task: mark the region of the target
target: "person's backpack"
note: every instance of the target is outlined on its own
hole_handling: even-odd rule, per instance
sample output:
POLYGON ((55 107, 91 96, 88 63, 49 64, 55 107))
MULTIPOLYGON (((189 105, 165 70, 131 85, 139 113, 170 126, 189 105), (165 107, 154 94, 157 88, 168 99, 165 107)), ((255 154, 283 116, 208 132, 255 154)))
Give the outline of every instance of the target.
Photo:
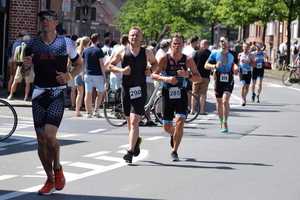
POLYGON ((14 42, 13 42, 5 49, 5 53, 8 58, 10 58, 12 55, 12 50, 14 42))
POLYGON ((25 51, 26 45, 27 44, 23 43, 17 47, 15 51, 16 65, 19 66, 23 66, 24 56, 25 58, 25 51))
POLYGON ((299 53, 298 46, 296 45, 294 45, 293 54, 296 55, 299 53))

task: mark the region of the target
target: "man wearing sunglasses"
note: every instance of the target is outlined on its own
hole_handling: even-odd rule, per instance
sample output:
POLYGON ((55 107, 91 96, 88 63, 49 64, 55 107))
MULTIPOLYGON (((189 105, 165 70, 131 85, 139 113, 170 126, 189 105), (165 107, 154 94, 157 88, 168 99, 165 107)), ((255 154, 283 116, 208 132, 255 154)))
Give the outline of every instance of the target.
POLYGON ((229 105, 229 101, 231 94, 233 90, 234 84, 233 74, 237 75, 238 71, 238 61, 236 53, 230 50, 229 51, 230 45, 230 40, 228 36, 220 36, 220 43, 221 49, 217 51, 212 52, 209 57, 205 65, 205 69, 210 69, 208 70, 214 69, 216 77, 215 82, 216 107, 220 121, 220 132, 228 132, 227 120, 229 115, 230 106, 229 105))
POLYGON ((59 23, 56 12, 49 9, 47 9, 38 13, 42 34, 40 36, 30 40, 27 45, 25 50, 24 67, 30 67, 33 63, 35 74, 34 82, 35 88, 32 95, 32 108, 33 118, 38 144, 38 155, 40 159, 47 176, 47 180, 45 184, 38 192, 39 195, 49 195, 56 190, 60 190, 64 188, 65 184, 65 179, 60 162, 60 145, 56 137, 58 129, 62 119, 65 105, 64 104, 67 94, 66 88, 66 83, 82 71, 82 64, 74 43, 71 39, 58 35, 55 28, 59 23), (67 74, 67 62, 69 58, 74 64, 74 70, 67 74))
POLYGON ((267 52, 266 54, 263 50, 262 52, 263 44, 259 42, 257 43, 256 44, 256 49, 258 49, 254 52, 253 53, 255 57, 255 67, 253 68, 252 75, 252 82, 251 86, 252 90, 252 102, 256 101, 255 100, 255 97, 257 97, 257 101, 259 104, 260 100, 261 99, 259 99, 262 88, 262 82, 264 75, 264 71, 265 63, 267 63, 269 58, 268 57, 267 52), (255 93, 255 86, 258 82, 257 93, 255 93))

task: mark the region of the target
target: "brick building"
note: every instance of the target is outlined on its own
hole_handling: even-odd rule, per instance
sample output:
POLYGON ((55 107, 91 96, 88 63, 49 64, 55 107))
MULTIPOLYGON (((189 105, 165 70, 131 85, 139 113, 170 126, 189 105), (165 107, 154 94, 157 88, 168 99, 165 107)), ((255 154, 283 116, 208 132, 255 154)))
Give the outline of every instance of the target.
MULTIPOLYGON (((4 27, 0 29, 0 51, 0 77, 6 88, 8 80, 9 74, 7 74, 7 58, 5 55, 5 49, 9 44, 15 40, 18 32, 25 30, 32 38, 36 36, 39 29, 39 22, 37 17, 37 13, 47 8, 51 9, 57 12, 61 24, 56 28, 61 29, 67 29, 67 34, 71 35, 75 34, 81 36, 86 35, 90 35, 93 33, 99 33, 103 36, 105 32, 111 32, 113 35, 115 40, 118 42, 121 34, 115 30, 113 23, 116 18, 116 14, 127 0, 100 0, 102 1, 94 0, 0 0, 0 27, 4 27), (84 2, 89 4, 88 10, 95 10, 95 19, 93 20, 86 26, 79 20, 75 20, 76 10, 78 6, 81 13, 84 2), (70 6, 70 11, 68 12, 63 11, 66 5, 70 6), (82 30, 86 30, 85 34, 80 35, 82 30)), ((90 11, 89 15, 91 15, 90 11)))

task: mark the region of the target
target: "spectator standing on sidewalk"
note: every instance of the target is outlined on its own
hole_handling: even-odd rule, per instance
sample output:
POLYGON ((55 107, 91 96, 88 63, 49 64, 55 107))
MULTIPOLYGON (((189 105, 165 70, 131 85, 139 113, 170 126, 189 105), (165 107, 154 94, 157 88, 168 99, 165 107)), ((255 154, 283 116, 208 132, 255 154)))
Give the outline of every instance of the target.
MULTIPOLYGON (((202 40, 200 43, 200 50, 197 50, 193 58, 193 59, 202 78, 201 83, 193 82, 192 88, 193 95, 194 93, 197 98, 199 98, 200 104, 200 115, 206 115, 208 114, 204 111, 206 96, 207 91, 210 80, 210 76, 211 70, 208 70, 204 68, 205 64, 211 53, 212 52, 208 50, 208 46, 209 44, 207 40, 202 40)), ((191 102, 191 113, 193 114, 195 111, 195 100, 191 102)))
MULTIPOLYGON (((84 78, 82 75, 82 71, 81 73, 77 75, 74 79, 75 79, 75 84, 77 92, 76 100, 76 104, 75 111, 76 111, 75 116, 78 117, 82 117, 81 113, 80 112, 81 110, 85 110, 85 108, 82 108, 82 103, 84 95, 84 89, 85 85, 84 78)), ((80 56, 81 56, 84 49, 89 46, 91 42, 89 37, 87 36, 85 36, 79 39, 79 44, 77 47, 77 51, 80 56)))
POLYGON ((11 57, 9 57, 8 61, 8 65, 10 77, 8 84, 8 94, 9 96, 11 92, 11 88, 12 84, 13 83, 17 68, 16 64, 14 60, 14 56, 15 50, 19 45, 20 47, 23 38, 27 33, 27 32, 23 30, 17 34, 17 39, 14 41, 11 52, 11 57))
POLYGON ((25 94, 24 101, 26 101, 29 99, 29 95, 31 87, 31 83, 33 82, 34 74, 33 70, 34 71, 33 67, 25 68, 23 64, 25 53, 25 49, 27 42, 31 39, 29 35, 26 35, 23 37, 23 41, 20 46, 17 47, 14 54, 14 61, 16 62, 17 68, 13 83, 11 87, 11 92, 9 96, 8 97, 9 101, 13 99, 13 95, 17 88, 19 82, 20 84, 24 78, 25 80, 26 85, 25 88, 25 94))
POLYGON ((46 183, 38 192, 39 195, 49 195, 54 191, 63 189, 66 182, 60 161, 60 144, 56 137, 63 116, 67 94, 66 87, 67 82, 81 72, 82 66, 80 58, 76 50, 76 47, 71 39, 56 34, 56 27, 59 23, 58 17, 55 11, 47 9, 38 13, 42 35, 30 40, 27 44, 25 52, 24 65, 27 68, 34 64, 35 75, 34 80, 35 88, 32 95, 32 111, 34 124, 37 137, 38 147, 38 154, 41 161, 47 177, 46 183), (67 67, 68 57, 74 64, 74 71, 67 73, 67 67))
POLYGON ((104 55, 101 49, 97 46, 99 42, 99 35, 94 33, 91 37, 91 42, 92 42, 91 46, 85 48, 82 53, 82 61, 84 68, 83 74, 85 83, 85 99, 86 117, 90 119, 92 115, 96 117, 101 117, 99 111, 99 107, 102 102, 104 95, 104 86, 106 82, 105 69, 104 63, 103 61, 104 55), (95 102, 94 110, 92 113, 92 97, 93 87, 96 87, 97 95, 95 102))

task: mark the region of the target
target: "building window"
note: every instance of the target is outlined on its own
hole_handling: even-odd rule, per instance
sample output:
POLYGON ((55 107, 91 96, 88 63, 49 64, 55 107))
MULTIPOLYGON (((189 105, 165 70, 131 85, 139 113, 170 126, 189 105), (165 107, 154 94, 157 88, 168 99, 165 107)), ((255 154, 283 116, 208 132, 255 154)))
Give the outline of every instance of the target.
POLYGON ((272 36, 274 35, 274 21, 271 21, 267 23, 267 35, 272 36))
POLYGON ((249 30, 251 38, 253 36, 255 36, 256 29, 255 31, 256 27, 256 25, 255 24, 251 24, 250 27, 250 32, 249 30))
POLYGON ((293 23, 292 26, 292 34, 291 38, 298 38, 298 30, 297 32, 298 28, 297 23, 293 23))

